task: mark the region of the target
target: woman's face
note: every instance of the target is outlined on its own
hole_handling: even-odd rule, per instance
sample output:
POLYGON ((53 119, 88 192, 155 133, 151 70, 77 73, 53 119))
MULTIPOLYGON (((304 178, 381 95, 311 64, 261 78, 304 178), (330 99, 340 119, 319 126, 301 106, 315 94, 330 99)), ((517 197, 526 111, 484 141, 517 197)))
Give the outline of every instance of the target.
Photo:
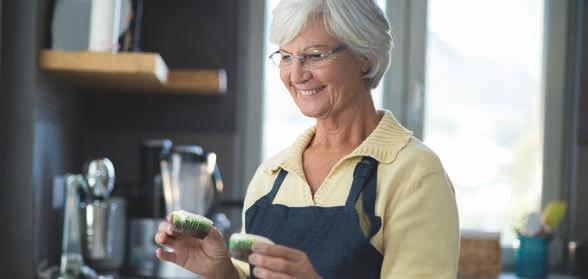
MULTIPOLYGON (((337 115, 342 111, 360 102, 367 89, 361 73, 367 71, 369 66, 367 62, 358 60, 347 48, 328 57, 318 66, 309 67, 308 60, 303 64, 296 60, 287 67, 280 67, 280 73, 281 79, 299 108, 304 115, 318 119, 323 119, 337 115)), ((329 34, 324 28, 321 20, 311 20, 293 40, 281 46, 282 51, 290 54, 299 55, 315 50, 331 50, 342 44, 339 40, 329 34)))

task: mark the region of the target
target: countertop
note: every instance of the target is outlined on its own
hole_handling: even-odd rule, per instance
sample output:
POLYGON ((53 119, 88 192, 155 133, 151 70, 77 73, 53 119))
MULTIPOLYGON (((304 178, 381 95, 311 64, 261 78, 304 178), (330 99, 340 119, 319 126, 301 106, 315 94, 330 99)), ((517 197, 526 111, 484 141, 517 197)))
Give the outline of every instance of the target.
MULTIPOLYGON (((563 275, 557 275, 553 274, 555 275, 548 275, 550 276, 546 279, 581 279, 578 277, 563 275)), ((504 273, 497 279, 518 279, 522 277, 517 277, 515 274, 511 273, 504 273)))
MULTIPOLYGON (((581 279, 578 277, 563 275, 559 275, 553 274, 555 275, 551 275, 546 279, 581 279)), ((512 273, 503 273, 496 279, 520 279, 522 278, 518 277, 512 273)), ((119 279, 145 279, 145 277, 119 277, 119 279)), ((155 279, 157 278, 152 278, 155 279)))

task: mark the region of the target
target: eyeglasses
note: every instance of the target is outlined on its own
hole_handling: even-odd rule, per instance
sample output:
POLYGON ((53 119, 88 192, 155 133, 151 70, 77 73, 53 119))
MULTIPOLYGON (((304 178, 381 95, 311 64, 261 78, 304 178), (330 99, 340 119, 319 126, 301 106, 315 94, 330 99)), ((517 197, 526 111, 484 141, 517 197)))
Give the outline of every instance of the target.
POLYGON ((294 64, 294 60, 298 60, 302 66, 306 66, 308 68, 319 68, 327 62, 329 57, 347 48, 346 44, 340 44, 340 45, 331 50, 317 49, 311 49, 300 55, 296 55, 279 50, 271 54, 269 58, 276 67, 283 68, 289 68, 294 64))

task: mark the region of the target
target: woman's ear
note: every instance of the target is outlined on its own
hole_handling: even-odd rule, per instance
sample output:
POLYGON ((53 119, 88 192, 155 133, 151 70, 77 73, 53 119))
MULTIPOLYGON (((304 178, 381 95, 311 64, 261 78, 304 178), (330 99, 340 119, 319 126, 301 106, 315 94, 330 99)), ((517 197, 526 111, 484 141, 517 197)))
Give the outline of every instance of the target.
POLYGON ((367 58, 361 58, 360 60, 359 58, 360 66, 360 67, 362 74, 367 74, 370 70, 371 68, 371 64, 367 58))

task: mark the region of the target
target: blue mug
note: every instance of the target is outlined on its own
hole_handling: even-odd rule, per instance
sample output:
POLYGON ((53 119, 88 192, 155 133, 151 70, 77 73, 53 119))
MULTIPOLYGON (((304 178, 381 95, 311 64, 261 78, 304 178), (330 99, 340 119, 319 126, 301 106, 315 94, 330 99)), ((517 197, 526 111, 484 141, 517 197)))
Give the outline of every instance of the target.
POLYGON ((546 278, 548 273, 548 246, 549 242, 547 238, 540 236, 524 236, 520 235, 518 238, 519 242, 519 247, 515 251, 515 271, 517 276, 531 278, 546 278))

